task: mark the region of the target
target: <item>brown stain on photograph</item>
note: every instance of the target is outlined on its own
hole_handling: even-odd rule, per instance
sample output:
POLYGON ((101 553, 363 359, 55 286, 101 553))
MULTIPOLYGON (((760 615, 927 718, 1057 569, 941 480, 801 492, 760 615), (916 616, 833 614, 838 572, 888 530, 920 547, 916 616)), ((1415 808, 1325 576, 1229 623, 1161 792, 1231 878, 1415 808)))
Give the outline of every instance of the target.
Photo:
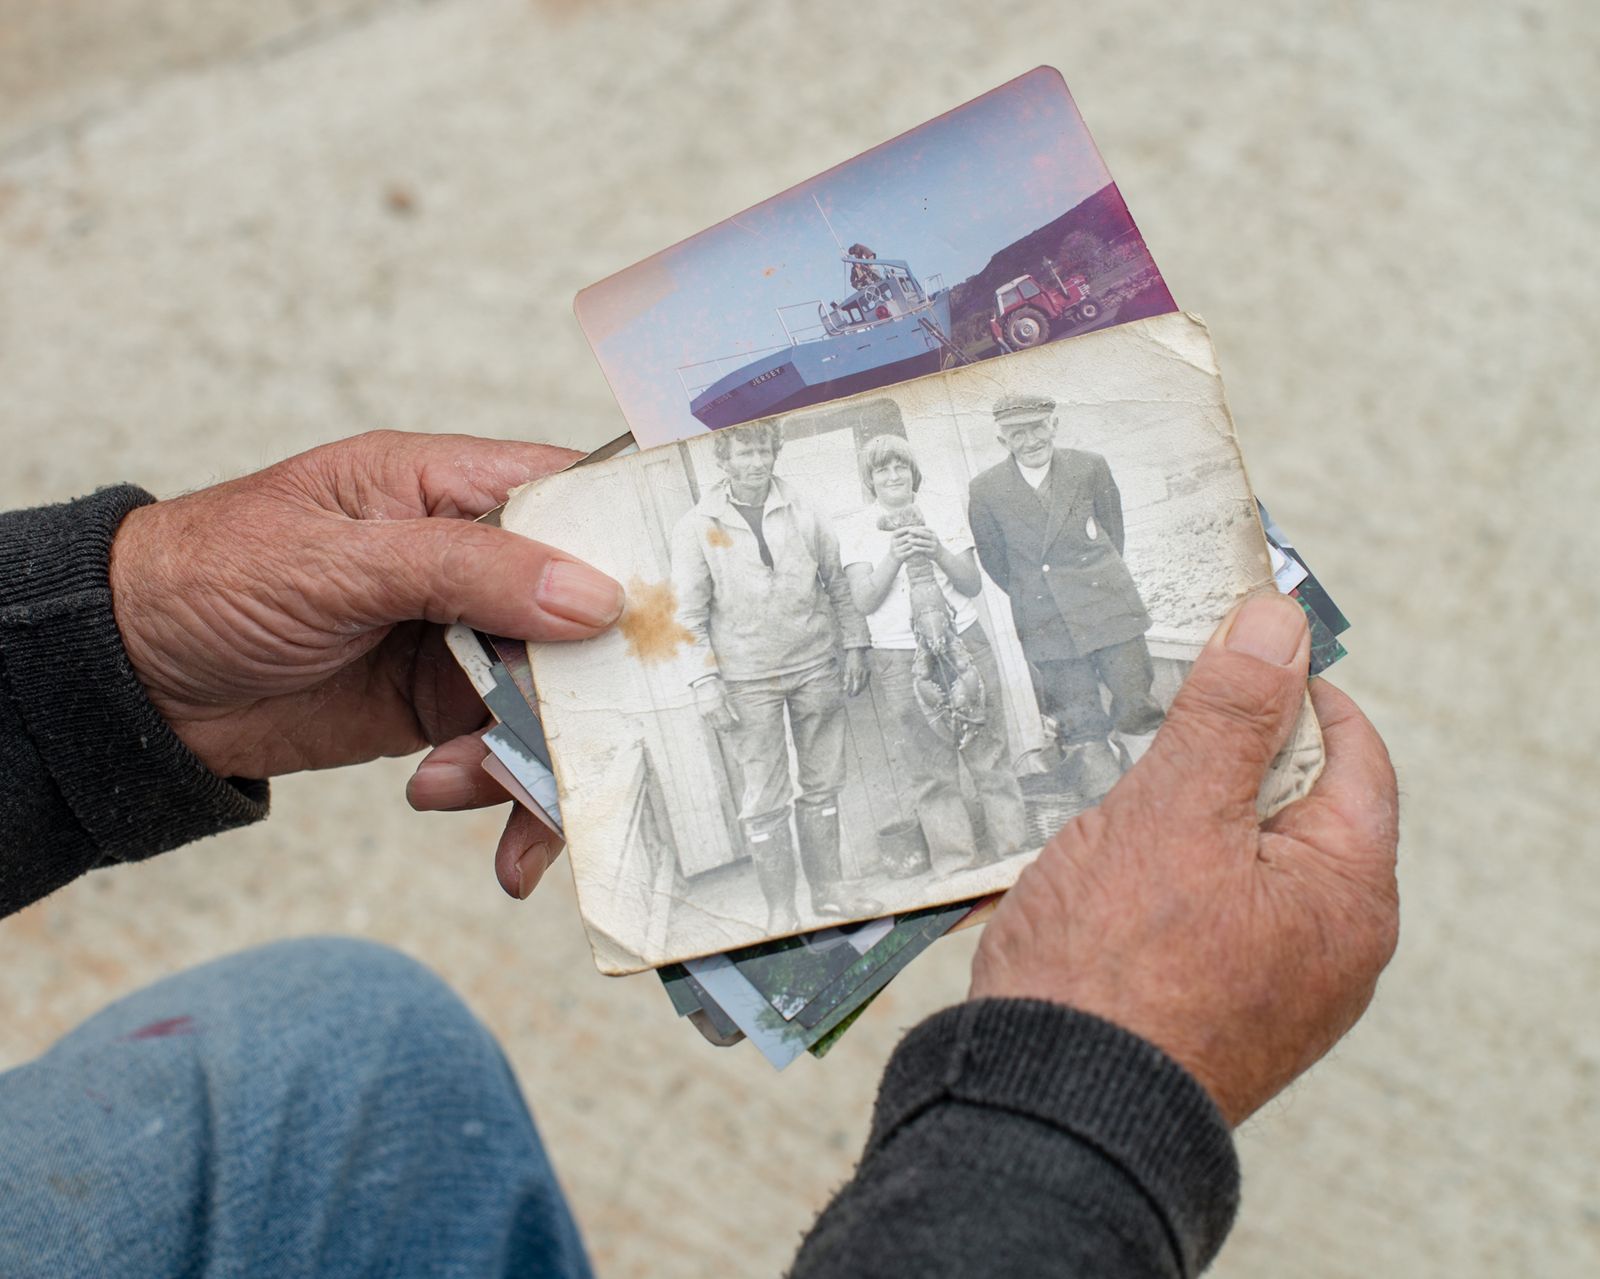
POLYGON ((646 663, 664 662, 675 656, 681 645, 693 643, 694 635, 678 622, 675 594, 669 581, 647 583, 634 576, 627 585, 627 605, 616 625, 627 641, 629 654, 646 663))
POLYGON ((729 533, 719 525, 713 524, 708 530, 705 536, 707 544, 715 548, 726 548, 732 546, 733 542, 729 533))

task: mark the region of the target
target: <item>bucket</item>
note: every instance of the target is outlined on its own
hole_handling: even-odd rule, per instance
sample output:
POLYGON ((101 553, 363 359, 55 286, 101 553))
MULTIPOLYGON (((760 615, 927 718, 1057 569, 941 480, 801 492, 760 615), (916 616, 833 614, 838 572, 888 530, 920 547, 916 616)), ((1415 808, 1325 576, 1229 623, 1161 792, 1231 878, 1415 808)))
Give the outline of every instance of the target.
POLYGON ((1069 820, 1088 807, 1079 788, 1066 775, 1066 770, 1058 768, 1052 772, 1026 775, 1018 779, 1024 801, 1029 847, 1041 847, 1069 820))

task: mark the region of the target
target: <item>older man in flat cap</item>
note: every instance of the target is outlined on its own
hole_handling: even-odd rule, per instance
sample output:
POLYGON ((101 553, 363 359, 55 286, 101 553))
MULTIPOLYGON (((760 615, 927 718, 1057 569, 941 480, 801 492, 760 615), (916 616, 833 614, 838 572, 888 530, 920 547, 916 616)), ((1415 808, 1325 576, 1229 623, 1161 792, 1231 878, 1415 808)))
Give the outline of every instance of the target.
POLYGON ((1097 802, 1121 775, 1122 761, 1110 743, 1113 731, 1133 737, 1155 731, 1164 713, 1151 694, 1153 670, 1145 635, 1151 621, 1122 557, 1124 530, 1120 495, 1104 457, 1091 452, 1055 446, 1058 421, 1055 402, 1046 396, 1007 396, 993 410, 999 439, 1009 458, 971 480, 969 522, 980 561, 991 578, 1007 593, 1024 654, 1033 668, 1041 707, 1057 722, 1063 747, 1089 801, 1097 802), (1107 714, 1102 685, 1111 695, 1107 714))

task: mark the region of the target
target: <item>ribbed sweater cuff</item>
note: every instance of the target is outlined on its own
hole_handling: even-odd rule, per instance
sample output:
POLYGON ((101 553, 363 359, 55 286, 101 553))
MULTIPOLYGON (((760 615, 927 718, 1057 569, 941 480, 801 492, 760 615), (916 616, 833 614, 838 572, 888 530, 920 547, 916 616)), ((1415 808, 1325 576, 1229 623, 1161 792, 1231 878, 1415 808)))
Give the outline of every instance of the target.
POLYGON ((1239 1202, 1239 1167, 1230 1132, 1211 1098, 1189 1073, 1152 1044, 1099 1017, 1043 1001, 989 999, 970 1002, 936 1014, 911 1031, 891 1058, 877 1102, 868 1156, 928 1109, 950 1101, 1023 1115, 1087 1143, 1121 1168, 1151 1202, 1164 1221, 1183 1274, 1196 1275, 1215 1257, 1231 1226, 1239 1202))
POLYGON ((183 745, 148 699, 127 658, 113 613, 109 576, 110 546, 125 515, 155 498, 138 487, 123 484, 66 504, 0 515, 0 647, 11 692, 32 741, 71 811, 97 847, 100 862, 135 860, 266 816, 268 788, 264 782, 223 779, 212 773, 183 745))

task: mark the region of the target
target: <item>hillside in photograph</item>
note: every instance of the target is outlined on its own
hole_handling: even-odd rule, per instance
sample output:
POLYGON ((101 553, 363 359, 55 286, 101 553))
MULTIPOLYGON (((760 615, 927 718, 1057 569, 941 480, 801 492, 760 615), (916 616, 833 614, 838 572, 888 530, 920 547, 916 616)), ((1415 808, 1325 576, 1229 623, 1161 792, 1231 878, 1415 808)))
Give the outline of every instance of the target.
POLYGON ((995 289, 1022 275, 1035 275, 1042 284, 1049 284, 1052 265, 1064 280, 1078 274, 1088 278, 1090 295, 1099 303, 1099 314, 1090 322, 1065 321, 1052 327, 1049 340, 1177 309, 1114 182, 1108 184, 1070 210, 995 253, 983 269, 952 289, 952 325, 954 342, 971 359, 999 353, 988 326, 995 309, 995 289))

